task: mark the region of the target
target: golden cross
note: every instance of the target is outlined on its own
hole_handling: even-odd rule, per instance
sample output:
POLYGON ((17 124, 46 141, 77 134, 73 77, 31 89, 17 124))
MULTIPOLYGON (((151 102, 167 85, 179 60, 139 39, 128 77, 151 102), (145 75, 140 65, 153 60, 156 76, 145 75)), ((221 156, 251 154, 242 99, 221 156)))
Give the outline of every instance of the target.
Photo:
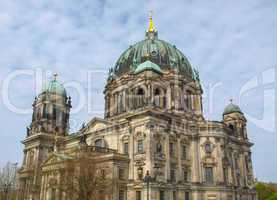
POLYGON ((56 73, 54 73, 53 76, 54 76, 54 80, 58 80, 57 79, 58 74, 56 73))
POLYGON ((153 10, 150 10, 149 13, 149 19, 152 19, 153 14, 153 10))
POLYGON ((152 18, 153 12, 151 9, 149 12, 149 23, 148 32, 154 32, 155 30, 154 24, 152 18))

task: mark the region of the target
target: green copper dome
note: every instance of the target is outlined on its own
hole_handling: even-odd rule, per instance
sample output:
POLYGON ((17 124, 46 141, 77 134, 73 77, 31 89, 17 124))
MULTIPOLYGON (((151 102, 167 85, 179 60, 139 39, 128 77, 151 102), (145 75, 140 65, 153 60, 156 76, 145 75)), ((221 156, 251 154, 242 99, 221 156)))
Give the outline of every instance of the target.
POLYGON ((143 63, 137 66, 137 67, 134 72, 136 74, 142 72, 146 70, 150 70, 154 71, 158 73, 162 73, 162 71, 160 67, 156 64, 148 60, 143 63))
POLYGON ((239 106, 236 105, 231 102, 227 107, 226 105, 226 108, 224 110, 223 115, 234 113, 238 113, 243 114, 243 113, 239 107, 239 106))
POLYGON ((131 46, 124 52, 122 54, 117 61, 114 68, 111 69, 110 72, 111 75, 120 76, 126 73, 135 72, 139 65, 143 63, 148 60, 155 64, 159 66, 161 70, 168 70, 172 69, 176 70, 180 73, 185 75, 195 80, 195 76, 194 71, 185 55, 173 45, 165 41, 158 39, 158 35, 153 23, 152 19, 151 17, 148 30, 146 32, 146 38, 143 40, 131 46))
POLYGON ((66 91, 63 85, 59 83, 56 79, 55 77, 54 80, 52 80, 47 84, 44 86, 41 93, 49 93, 56 94, 66 97, 67 95, 66 91))
POLYGON ((156 38, 147 38, 144 40, 139 42, 134 45, 129 47, 120 57, 116 63, 114 70, 114 75, 120 76, 131 71, 135 71, 138 66, 148 60, 158 65, 162 70, 171 68, 176 69, 181 73, 185 74, 193 79, 194 77, 192 68, 187 58, 183 55, 181 51, 174 46, 162 40, 160 40, 156 38))

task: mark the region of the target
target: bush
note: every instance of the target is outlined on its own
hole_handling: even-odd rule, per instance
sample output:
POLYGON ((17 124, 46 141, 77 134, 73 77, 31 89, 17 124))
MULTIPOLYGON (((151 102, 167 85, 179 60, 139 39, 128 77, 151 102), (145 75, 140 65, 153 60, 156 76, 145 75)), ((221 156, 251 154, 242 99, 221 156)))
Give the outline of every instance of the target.
POLYGON ((259 200, 268 200, 269 196, 270 198, 273 192, 272 188, 270 188, 267 184, 261 183, 257 183, 255 187, 259 198, 259 200))
POLYGON ((277 192, 273 192, 270 197, 265 200, 277 200, 277 192))

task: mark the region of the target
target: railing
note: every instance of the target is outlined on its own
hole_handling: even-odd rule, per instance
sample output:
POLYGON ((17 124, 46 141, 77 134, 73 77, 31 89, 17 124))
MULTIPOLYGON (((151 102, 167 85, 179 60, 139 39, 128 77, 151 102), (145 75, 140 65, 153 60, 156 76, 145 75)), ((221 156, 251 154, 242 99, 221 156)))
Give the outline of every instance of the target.
POLYGON ((83 147, 83 151, 84 150, 88 152, 92 152, 107 153, 117 153, 117 150, 111 149, 105 147, 93 146, 87 146, 83 147))

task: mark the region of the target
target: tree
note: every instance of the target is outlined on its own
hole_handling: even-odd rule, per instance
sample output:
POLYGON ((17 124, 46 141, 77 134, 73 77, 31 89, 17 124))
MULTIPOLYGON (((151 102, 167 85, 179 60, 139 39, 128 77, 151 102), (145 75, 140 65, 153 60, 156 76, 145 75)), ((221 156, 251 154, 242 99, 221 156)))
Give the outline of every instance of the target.
POLYGON ((270 197, 265 200, 277 200, 277 192, 273 192, 270 196, 270 197))
POLYGON ((258 182, 260 183, 257 183, 255 187, 259 198, 259 200, 267 200, 267 198, 269 198, 273 192, 272 188, 271 188, 266 184, 262 183, 258 182))
POLYGON ((12 200, 16 198, 16 187, 17 181, 16 177, 17 169, 17 163, 14 164, 10 162, 8 162, 4 167, 0 169, 0 199, 7 200, 12 200))
POLYGON ((56 184, 61 196, 66 196, 66 199, 71 200, 99 200, 106 199, 110 195, 112 195, 112 184, 111 171, 100 162, 96 162, 94 153, 81 151, 77 155, 76 157, 70 157, 65 161, 64 166, 60 171, 60 180, 52 185, 56 184))

